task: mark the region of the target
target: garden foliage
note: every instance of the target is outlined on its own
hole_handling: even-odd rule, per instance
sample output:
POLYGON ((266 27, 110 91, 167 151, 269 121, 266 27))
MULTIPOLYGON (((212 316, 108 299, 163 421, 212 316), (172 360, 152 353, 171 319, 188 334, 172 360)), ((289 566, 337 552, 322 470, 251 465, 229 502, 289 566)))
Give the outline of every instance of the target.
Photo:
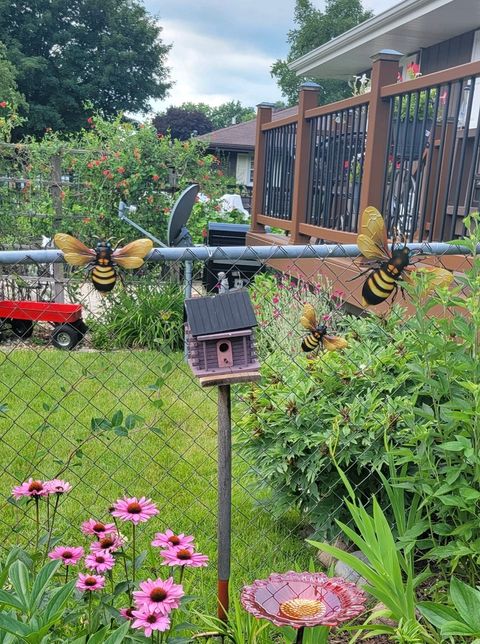
MULTIPOLYGON (((479 382, 480 260, 475 251, 479 241, 478 218, 473 215, 466 220, 471 236, 459 242, 471 248, 470 268, 457 277, 454 288, 437 290, 426 272, 418 271, 412 284, 407 286, 417 311, 409 318, 397 304, 383 321, 372 315, 359 318, 345 316, 337 321, 336 328, 348 339, 349 347, 341 352, 321 353, 311 360, 300 353, 301 334, 290 342, 290 317, 300 318, 303 301, 273 284, 266 308, 274 297, 277 312, 267 332, 260 321, 259 346, 263 353, 263 383, 251 386, 244 398, 249 411, 239 421, 243 429, 242 445, 265 487, 272 489, 271 508, 277 516, 297 507, 303 514, 321 536, 337 534, 333 518, 348 519, 346 506, 339 502, 345 492, 332 459, 343 469, 360 499, 370 499, 374 491, 381 506, 390 507, 379 477, 389 459, 403 472, 399 482, 411 499, 418 494, 422 517, 412 534, 405 535, 428 560, 472 578, 480 551, 479 509, 480 491, 480 386, 479 382)), ((317 310, 325 314, 325 296, 318 297, 317 310)))
POLYGON ((0 146, 0 176, 12 177, 11 181, 0 183, 0 216, 2 220, 2 234, 0 242, 6 245, 38 243, 42 236, 51 237, 58 231, 75 235, 88 245, 93 245, 97 237, 128 241, 138 237, 139 233, 118 218, 118 207, 120 200, 136 206, 137 210, 131 217, 144 228, 162 240, 166 239, 168 217, 180 190, 193 183, 198 183, 200 190, 209 200, 199 208, 194 207, 191 221, 195 242, 201 242, 207 209, 210 220, 222 219, 218 198, 232 190, 231 180, 223 175, 218 158, 206 153, 206 144, 192 139, 182 142, 158 135, 153 125, 133 125, 119 115, 111 121, 95 113, 85 120, 84 127, 79 133, 66 137, 51 131, 46 132, 41 141, 26 139, 17 146, 7 145, 13 128, 18 121, 15 105, 9 103, 3 108, 0 102, 0 140, 7 142, 0 146), (196 218, 201 220, 201 226, 196 224, 196 218))
POLYGON ((184 294, 180 285, 172 282, 155 283, 155 276, 150 276, 146 281, 132 288, 118 288, 105 301, 101 317, 90 321, 91 338, 96 349, 140 348, 157 349, 165 352, 182 349, 183 343, 183 308, 184 294))

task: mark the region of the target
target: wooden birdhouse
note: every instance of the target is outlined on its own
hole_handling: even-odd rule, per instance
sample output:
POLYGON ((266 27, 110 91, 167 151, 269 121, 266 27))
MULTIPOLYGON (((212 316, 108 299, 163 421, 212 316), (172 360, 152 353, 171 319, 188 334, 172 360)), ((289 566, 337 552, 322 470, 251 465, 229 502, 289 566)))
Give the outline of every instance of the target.
POLYGON ((200 297, 185 300, 186 322, 186 335, 188 346, 188 361, 192 370, 203 386, 259 380, 259 368, 254 343, 254 328, 257 322, 247 290, 235 290, 212 297, 200 297))

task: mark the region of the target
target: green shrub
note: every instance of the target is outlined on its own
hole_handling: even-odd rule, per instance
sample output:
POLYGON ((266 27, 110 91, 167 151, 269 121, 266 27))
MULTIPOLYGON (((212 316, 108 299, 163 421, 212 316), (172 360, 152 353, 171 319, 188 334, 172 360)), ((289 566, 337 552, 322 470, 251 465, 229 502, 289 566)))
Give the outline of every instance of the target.
POLYGON ((101 317, 88 321, 94 347, 100 349, 141 348, 164 350, 177 350, 183 347, 183 291, 179 285, 172 283, 159 284, 145 284, 117 290, 107 299, 101 317))
POLYGON ((335 518, 347 519, 339 499, 345 494, 331 457, 334 453, 340 467, 345 470, 360 496, 369 498, 380 487, 376 471, 386 463, 385 442, 399 440, 413 417, 413 386, 408 380, 406 364, 413 357, 403 350, 404 331, 395 324, 383 328, 372 318, 356 318, 347 316, 341 322, 349 342, 348 350, 336 352, 325 352, 313 360, 301 354, 299 340, 296 354, 288 354, 280 347, 265 357, 261 368, 262 382, 252 386, 245 397, 248 413, 242 413, 238 421, 242 431, 240 441, 250 462, 254 463, 263 484, 273 491, 270 508, 278 516, 295 506, 322 536, 336 534, 335 518))
POLYGON ((416 270, 412 285, 405 284, 416 307, 415 314, 409 318, 399 306, 393 306, 388 316, 380 319, 371 314, 362 318, 342 317, 335 323, 350 343, 346 350, 323 354, 313 361, 301 356, 299 328, 290 327, 295 341, 283 344, 285 321, 300 316, 301 304, 290 296, 290 312, 262 318, 262 301, 257 301, 259 320, 265 320, 266 328, 259 327, 259 344, 263 352, 262 383, 251 386, 244 398, 247 411, 238 421, 243 433, 240 440, 263 485, 272 491, 271 508, 277 516, 291 508, 298 508, 323 536, 335 533, 334 518, 347 519, 341 498, 346 494, 331 460, 331 454, 348 476, 361 499, 369 498, 374 490, 383 509, 389 509, 378 477, 388 459, 404 474, 399 484, 410 494, 419 496, 424 521, 415 535, 416 546, 428 560, 473 580, 480 555, 480 259, 475 253, 480 240, 477 215, 465 220, 472 233, 468 239, 458 242, 471 248, 471 264, 450 289, 434 287, 434 275, 416 270), (264 341, 268 329, 269 344, 264 341))

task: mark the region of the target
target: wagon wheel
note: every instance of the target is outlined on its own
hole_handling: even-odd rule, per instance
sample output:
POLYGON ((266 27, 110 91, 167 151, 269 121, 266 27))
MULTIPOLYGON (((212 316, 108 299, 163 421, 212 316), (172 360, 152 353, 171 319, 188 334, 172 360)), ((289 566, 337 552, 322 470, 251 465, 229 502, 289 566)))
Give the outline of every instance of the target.
POLYGON ((11 327, 13 335, 17 337, 22 339, 26 339, 32 336, 33 330, 33 323, 31 320, 11 319, 11 327))
POLYGON ((79 343, 81 336, 76 328, 69 324, 63 324, 55 327, 54 331, 52 332, 51 339, 53 345, 57 348, 64 350, 71 350, 79 343))
POLYGON ((72 321, 72 326, 76 329, 79 334, 80 338, 82 341, 88 331, 88 327, 86 323, 81 319, 74 321, 73 323, 72 321))

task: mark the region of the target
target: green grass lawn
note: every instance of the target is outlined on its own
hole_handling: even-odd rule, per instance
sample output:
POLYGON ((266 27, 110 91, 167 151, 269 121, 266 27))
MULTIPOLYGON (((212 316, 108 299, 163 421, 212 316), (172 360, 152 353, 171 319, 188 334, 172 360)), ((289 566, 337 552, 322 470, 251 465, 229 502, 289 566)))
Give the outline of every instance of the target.
MULTIPOLYGON (((216 390, 200 388, 179 354, 169 358, 155 351, 63 352, 52 349, 29 350, 20 348, 0 352, 0 403, 8 405, 6 415, 0 418, 1 453, 0 480, 0 541, 3 549, 17 543, 32 549, 34 542, 34 505, 16 507, 10 501, 11 487, 31 477, 47 479, 59 475, 75 487, 62 501, 56 533, 62 537, 60 543, 69 545, 88 544, 79 531, 79 523, 90 517, 107 519, 109 505, 123 494, 151 497, 158 505, 161 514, 142 526, 141 545, 146 545, 155 532, 168 528, 195 535, 199 550, 211 556, 212 564, 206 571, 191 573, 197 590, 213 599, 216 588, 215 578, 217 497, 216 488, 216 390), (134 414, 142 418, 126 437, 108 430, 92 435, 91 418, 110 418, 119 409, 125 417, 134 414), (157 392, 152 387, 168 361, 175 363, 165 383, 157 392), (80 444, 83 457, 71 457, 80 444)), ((307 565, 309 555, 300 537, 294 533, 295 519, 275 523, 265 510, 258 509, 252 496, 258 495, 248 475, 248 465, 236 451, 234 457, 232 569, 235 586, 275 571, 282 571, 307 565)))

